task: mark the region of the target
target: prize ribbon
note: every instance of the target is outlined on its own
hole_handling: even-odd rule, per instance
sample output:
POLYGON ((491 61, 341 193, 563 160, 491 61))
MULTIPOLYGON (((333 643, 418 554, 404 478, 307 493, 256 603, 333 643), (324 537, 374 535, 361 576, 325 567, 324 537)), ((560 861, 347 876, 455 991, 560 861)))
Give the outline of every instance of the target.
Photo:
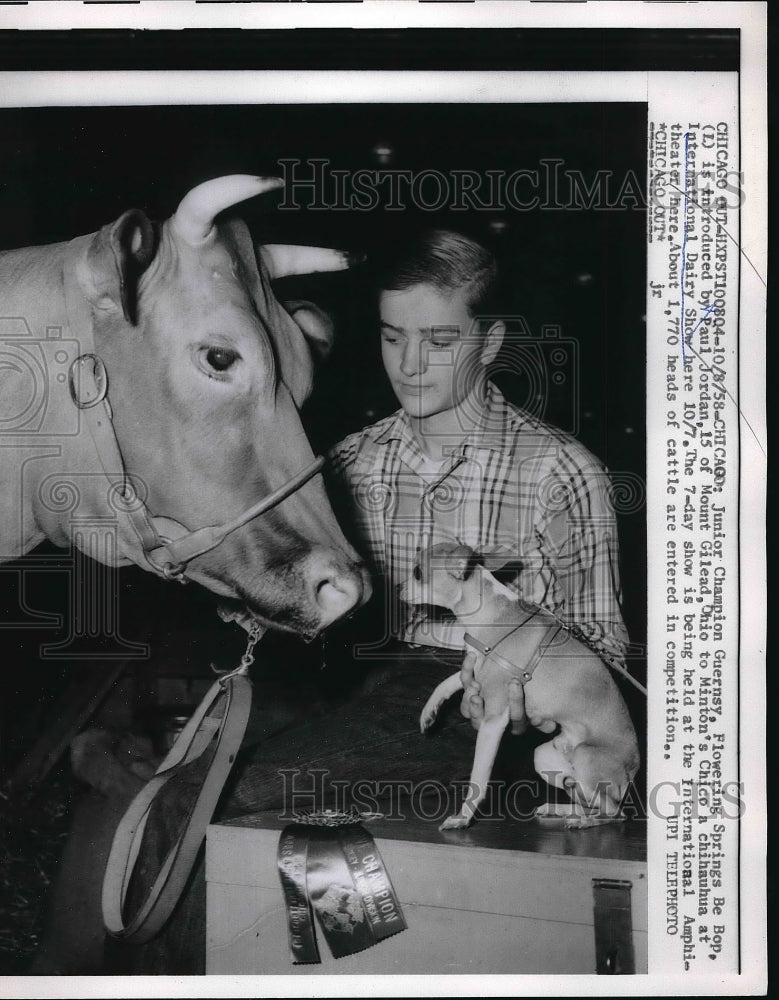
POLYGON ((405 929, 407 925, 396 894, 373 838, 353 816, 330 813, 310 814, 284 828, 280 837, 277 860, 287 911, 291 962, 295 964, 316 964, 320 962, 312 914, 316 914, 322 932, 335 958, 357 953, 405 929))

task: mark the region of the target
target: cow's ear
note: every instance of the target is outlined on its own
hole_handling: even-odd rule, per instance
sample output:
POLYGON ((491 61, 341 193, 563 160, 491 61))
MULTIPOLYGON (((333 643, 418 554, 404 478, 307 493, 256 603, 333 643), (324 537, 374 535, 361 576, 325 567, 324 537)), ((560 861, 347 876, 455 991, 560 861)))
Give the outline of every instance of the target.
POLYGON ((155 250, 155 234, 153 226, 145 214, 138 210, 128 210, 114 223, 101 229, 90 246, 87 255, 87 262, 92 295, 98 307, 106 307, 109 299, 117 308, 121 307, 125 320, 134 325, 137 319, 137 300, 138 280, 153 258, 155 250))
POLYGON ((329 355, 333 345, 334 337, 334 327, 331 319, 325 312, 313 303, 306 301, 295 300, 284 302, 284 307, 288 311, 303 334, 315 359, 322 361, 329 355))

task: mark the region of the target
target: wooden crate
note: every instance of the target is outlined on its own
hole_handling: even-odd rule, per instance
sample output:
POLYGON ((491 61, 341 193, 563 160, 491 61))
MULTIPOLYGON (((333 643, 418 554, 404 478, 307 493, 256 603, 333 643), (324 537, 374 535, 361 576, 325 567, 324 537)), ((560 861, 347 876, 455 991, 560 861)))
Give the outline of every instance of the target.
POLYGON ((501 973, 520 974, 613 972, 616 954, 619 971, 647 972, 647 911, 645 822, 635 821, 574 832, 542 821, 482 821, 466 831, 438 831, 435 822, 378 820, 364 824, 376 841, 403 908, 409 929, 356 955, 333 960, 321 931, 316 930, 322 964, 299 966, 290 964, 285 907, 276 862, 279 834, 285 823, 270 815, 260 814, 209 828, 207 838, 207 972, 213 974, 406 974, 501 973))

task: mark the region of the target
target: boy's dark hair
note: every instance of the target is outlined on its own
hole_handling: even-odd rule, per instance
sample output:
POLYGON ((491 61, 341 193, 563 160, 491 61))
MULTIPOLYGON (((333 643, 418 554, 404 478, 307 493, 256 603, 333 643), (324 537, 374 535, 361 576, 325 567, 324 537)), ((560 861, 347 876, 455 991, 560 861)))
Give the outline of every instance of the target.
POLYGON ((493 254, 483 246, 460 233, 443 229, 425 231, 404 249, 402 254, 381 269, 378 279, 379 289, 389 291, 402 291, 421 284, 429 284, 442 293, 465 289, 465 301, 472 316, 494 313, 498 276, 497 265, 493 254))

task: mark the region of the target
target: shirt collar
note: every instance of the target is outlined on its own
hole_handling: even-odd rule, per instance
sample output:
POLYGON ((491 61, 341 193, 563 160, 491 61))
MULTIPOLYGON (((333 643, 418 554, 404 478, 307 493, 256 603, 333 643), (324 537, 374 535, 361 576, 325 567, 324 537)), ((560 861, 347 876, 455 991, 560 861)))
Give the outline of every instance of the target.
POLYGON ((410 437, 413 437, 407 415, 401 408, 386 420, 385 427, 376 435, 375 440, 377 444, 384 444, 391 440, 395 439, 405 441, 410 437))
MULTIPOLYGON (((456 456, 464 454, 466 448, 486 448, 492 450, 503 450, 508 435, 519 429, 526 420, 522 412, 510 405, 494 383, 487 380, 484 406, 480 413, 478 423, 462 441, 455 451, 456 456)), ((399 409, 390 419, 375 439, 379 445, 394 439, 414 452, 420 450, 413 433, 408 416, 403 409, 399 409)))

